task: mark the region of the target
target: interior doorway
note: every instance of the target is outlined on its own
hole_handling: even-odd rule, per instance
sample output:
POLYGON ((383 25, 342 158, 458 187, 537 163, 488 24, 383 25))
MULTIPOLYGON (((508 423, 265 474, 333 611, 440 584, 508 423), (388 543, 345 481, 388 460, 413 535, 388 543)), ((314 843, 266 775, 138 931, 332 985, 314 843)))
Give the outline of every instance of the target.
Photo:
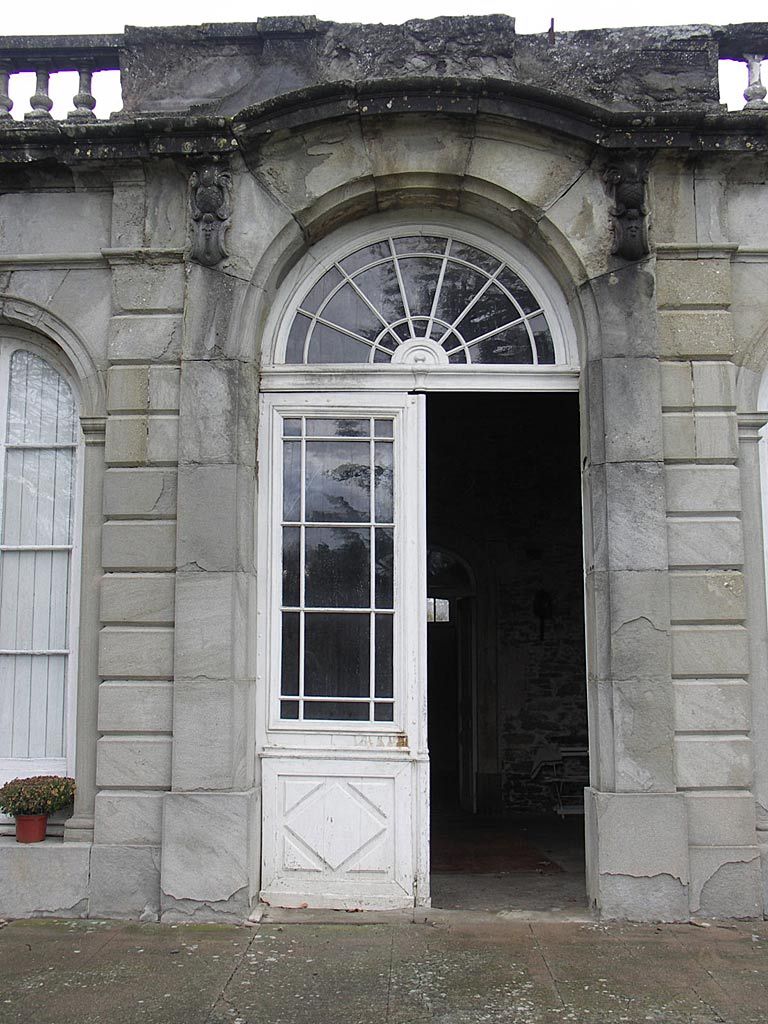
POLYGON ((578 400, 575 394, 440 394, 427 397, 428 691, 431 809, 431 885, 433 906, 485 910, 580 910, 585 906, 583 792, 588 776, 578 400))

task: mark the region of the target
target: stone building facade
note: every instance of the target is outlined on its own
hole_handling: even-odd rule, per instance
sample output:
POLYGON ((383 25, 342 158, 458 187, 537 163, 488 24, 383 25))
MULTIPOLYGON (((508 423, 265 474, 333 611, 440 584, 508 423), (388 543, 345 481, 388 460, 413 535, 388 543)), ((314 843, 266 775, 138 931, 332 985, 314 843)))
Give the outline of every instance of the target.
MULTIPOLYGON (((517 36, 511 18, 486 17, 361 27, 290 18, 196 28, 128 29, 120 36, 0 39, 0 365, 4 460, 0 598, 0 772, 3 778, 46 771, 76 776, 75 812, 37 848, 0 838, 0 913, 241 921, 260 900, 289 906, 402 907, 429 903, 429 761, 426 622, 428 547, 456 552, 434 592, 475 635, 461 677, 492 680, 470 693, 459 767, 462 804, 498 811, 524 773, 519 752, 532 728, 507 684, 521 666, 520 640, 545 644, 524 663, 584 733, 576 698, 585 694, 590 774, 585 800, 588 899, 602 916, 647 919, 762 916, 768 904, 768 656, 761 463, 768 354, 768 108, 759 70, 768 49, 768 24, 633 29, 517 36), (497 490, 510 530, 488 515, 480 551, 509 607, 484 620, 480 576, 443 504, 428 537, 425 417, 447 394, 517 403, 484 436, 483 463, 522 479, 497 490), (556 473, 558 433, 569 513, 524 517, 538 455, 556 473), (125 109, 105 122, 92 117, 91 72, 120 68, 125 109), (717 100, 720 59, 744 60, 750 73, 745 110, 727 113, 717 100), (49 72, 81 72, 71 117, 50 117, 49 72), (10 74, 37 71, 31 113, 13 121, 6 86, 10 74), (583 565, 572 530, 583 515, 583 565), (515 463, 503 462, 505 447, 529 453, 515 463)), ((429 431, 455 437, 462 418, 444 415, 429 431)))

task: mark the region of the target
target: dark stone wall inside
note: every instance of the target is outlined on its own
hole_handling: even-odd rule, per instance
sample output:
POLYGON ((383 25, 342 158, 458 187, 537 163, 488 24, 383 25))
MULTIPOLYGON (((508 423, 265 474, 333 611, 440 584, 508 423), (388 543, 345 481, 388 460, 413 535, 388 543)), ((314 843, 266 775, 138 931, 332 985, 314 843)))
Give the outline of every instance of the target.
MULTIPOLYGON (((586 770, 586 758, 568 758, 557 764, 562 747, 587 747, 578 399, 574 394, 438 395, 428 397, 428 532, 430 545, 454 552, 469 565, 474 576, 475 751, 479 813, 551 814, 556 806, 558 785, 552 778, 560 773, 571 780, 562 788, 567 802, 581 793, 580 774, 586 770)), ((450 714, 430 712, 431 730, 450 728, 450 714)), ((446 757, 439 735, 430 735, 430 745, 436 758, 446 757)), ((430 679, 430 702, 441 701, 436 682, 430 679)), ((438 625, 431 627, 430 645, 454 641, 438 639, 438 625)))

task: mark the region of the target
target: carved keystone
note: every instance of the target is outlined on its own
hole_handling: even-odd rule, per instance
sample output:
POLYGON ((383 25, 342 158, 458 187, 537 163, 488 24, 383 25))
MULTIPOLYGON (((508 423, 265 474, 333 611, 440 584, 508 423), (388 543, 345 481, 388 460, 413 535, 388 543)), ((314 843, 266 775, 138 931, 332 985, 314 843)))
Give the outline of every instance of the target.
POLYGON ((228 255, 225 243, 225 235, 230 223, 232 182, 230 174, 214 164, 205 166, 193 172, 190 178, 190 202, 192 222, 192 245, 191 258, 205 266, 212 267, 216 265, 228 255))
POLYGON ((629 260, 638 260, 650 252, 648 236, 648 211, 645 204, 645 189, 648 178, 647 168, 635 153, 617 160, 606 168, 603 175, 607 190, 613 201, 610 211, 613 236, 612 253, 629 260))

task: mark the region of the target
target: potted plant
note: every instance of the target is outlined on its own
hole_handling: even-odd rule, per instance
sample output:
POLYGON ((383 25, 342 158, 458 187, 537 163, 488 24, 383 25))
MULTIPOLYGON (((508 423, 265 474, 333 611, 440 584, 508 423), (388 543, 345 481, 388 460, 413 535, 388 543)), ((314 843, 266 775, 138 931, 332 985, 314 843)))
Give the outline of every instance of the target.
POLYGON ((68 806, 73 800, 76 787, 73 779, 67 777, 51 776, 37 776, 28 778, 17 778, 0 787, 0 809, 16 818, 16 841, 22 843, 42 842, 45 838, 48 815, 68 806))

